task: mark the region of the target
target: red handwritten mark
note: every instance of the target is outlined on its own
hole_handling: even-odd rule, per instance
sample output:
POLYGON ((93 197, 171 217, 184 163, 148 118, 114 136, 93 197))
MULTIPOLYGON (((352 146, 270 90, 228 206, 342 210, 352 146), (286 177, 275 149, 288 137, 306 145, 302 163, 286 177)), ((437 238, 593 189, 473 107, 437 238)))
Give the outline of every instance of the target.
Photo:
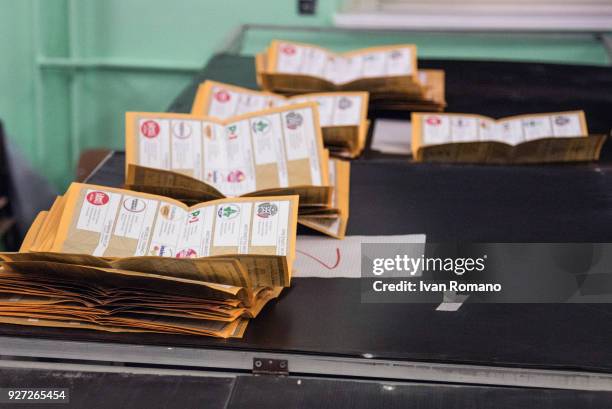
POLYGON ((310 254, 296 249, 296 253, 297 252, 312 259, 320 264, 326 268, 330 270, 335 269, 339 265, 341 260, 341 256, 340 249, 336 247, 336 260, 335 264, 330 266, 320 259, 310 254))

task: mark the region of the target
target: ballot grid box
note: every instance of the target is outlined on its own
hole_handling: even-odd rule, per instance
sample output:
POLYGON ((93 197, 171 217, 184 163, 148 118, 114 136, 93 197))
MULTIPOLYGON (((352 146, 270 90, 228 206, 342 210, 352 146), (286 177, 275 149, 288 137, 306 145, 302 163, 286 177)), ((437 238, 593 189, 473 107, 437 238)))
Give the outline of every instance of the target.
MULTIPOLYGON (((266 306, 256 321, 249 325, 243 339, 224 340, 202 337, 160 334, 99 333, 95 331, 0 325, 1 354, 20 357, 123 363, 127 365, 153 365, 194 370, 268 374, 257 387, 247 377, 239 377, 245 394, 232 396, 232 403, 251 402, 253 388, 292 388, 296 377, 332 377, 354 382, 335 386, 344 391, 360 389, 354 383, 375 380, 376 399, 396 385, 423 391, 425 384, 408 385, 413 380, 466 385, 459 391, 474 393, 467 385, 480 385, 493 393, 526 393, 522 407, 536 407, 544 398, 590 409, 612 401, 612 328, 609 324, 612 304, 465 304, 455 311, 436 311, 437 304, 361 303, 359 278, 297 278, 276 303, 266 306), (563 400, 563 390, 569 390, 576 401, 563 400), (512 387, 503 392, 496 387, 512 387)), ((427 242, 462 241, 468 242, 601 243, 612 242, 612 151, 605 145, 599 162, 565 165, 489 166, 410 163, 409 157, 383 154, 369 150, 351 163, 350 212, 347 235, 427 234, 427 242)), ((446 70, 447 112, 474 112, 495 117, 524 112, 550 112, 582 108, 593 132, 608 133, 612 127, 612 70, 608 67, 532 63, 419 59, 420 66, 446 70)), ((231 47, 214 56, 167 109, 171 112, 189 112, 198 85, 206 79, 257 89, 253 59, 231 47)), ((109 156, 88 179, 88 183, 119 187, 125 179, 125 154, 119 151, 109 156)), ((369 119, 397 117, 398 113, 373 112, 369 119)), ((321 393, 322 384, 308 381, 308 386, 321 393)), ((317 234, 300 230, 298 234, 317 234)))

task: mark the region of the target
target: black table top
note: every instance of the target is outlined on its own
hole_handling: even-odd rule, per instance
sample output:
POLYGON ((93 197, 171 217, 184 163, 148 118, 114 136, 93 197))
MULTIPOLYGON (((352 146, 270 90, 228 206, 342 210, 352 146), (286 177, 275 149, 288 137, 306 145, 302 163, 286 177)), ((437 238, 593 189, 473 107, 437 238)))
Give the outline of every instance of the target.
MULTIPOLYGON (((527 367, 583 369, 612 372, 612 327, 609 323, 612 306, 607 304, 464 304, 458 312, 439 312, 430 304, 361 304, 360 299, 360 282, 356 279, 340 279, 296 278, 276 302, 271 303, 250 324, 242 340, 221 340, 199 337, 152 334, 109 334, 101 332, 6 326, 0 326, 0 334, 79 340, 222 348, 359 357, 369 353, 375 358, 527 367)), ((593 197, 611 183, 606 172, 595 171, 590 167, 569 168, 559 167, 492 168, 490 177, 481 168, 472 167, 472 175, 459 172, 451 166, 411 165, 404 162, 377 161, 354 161, 351 172, 351 216, 349 222, 349 234, 391 234, 427 232, 429 241, 457 239, 491 241, 610 241, 612 216, 610 199, 593 197), (539 178, 545 187, 531 185, 532 178, 539 178), (524 183, 515 183, 516 171, 524 183), (478 183, 471 179, 479 176, 478 183)), ((88 182, 120 187, 124 174, 124 155, 116 152, 88 182)))
POLYGON ((265 376, 207 377, 181 375, 89 372, 81 370, 0 369, 0 377, 3 381, 3 387, 22 388, 69 388, 69 403, 45 403, 42 408, 134 408, 163 409, 177 408, 186 409, 205 408, 209 409, 308 408, 400 408, 411 407, 423 409, 461 409, 477 407, 481 409, 599 409, 609 406, 612 396, 611 392, 577 391, 542 389, 411 383, 395 384, 327 379, 265 376))
MULTIPOLYGON (((293 280, 292 286, 250 323, 244 338, 240 340, 218 340, 209 338, 152 334, 109 334, 100 332, 8 326, 0 326, 0 334, 97 341, 224 348, 348 356, 370 354, 375 358, 547 368, 568 368, 612 372, 612 345, 611 305, 565 304, 464 304, 458 312, 440 312, 426 304, 361 304, 359 280, 299 278, 293 280)), ((351 163, 351 209, 348 234, 393 234, 426 233, 428 241, 539 242, 612 242, 612 167, 603 163, 595 164, 509 167, 497 166, 460 166, 410 163, 405 159, 367 157, 351 163)), ((486 98, 487 104, 480 112, 496 116, 515 113, 531 93, 522 91, 520 83, 534 82, 544 99, 545 83, 552 88, 552 79, 564 80, 569 73, 583 68, 539 64, 452 62, 439 61, 426 64, 447 67, 449 108, 461 107, 467 113, 470 98, 486 98), (471 96, 469 84, 459 85, 462 73, 475 76, 480 68, 482 83, 491 85, 493 78, 507 84, 504 90, 491 86, 491 94, 471 96), (511 81, 517 81, 514 99, 508 97, 511 81), (507 111, 501 111, 507 98, 510 102, 507 111), (462 88, 467 93, 463 98, 458 94, 462 88)), ((178 111, 188 111, 196 83, 206 78, 253 86, 249 69, 250 59, 222 55, 213 58, 209 65, 169 108, 178 111)), ((123 154, 117 152, 88 182, 116 186, 123 183, 123 154)), ((601 75, 581 77, 585 87, 610 87, 609 70, 592 67, 583 67, 601 75)), ((532 105, 530 109, 542 111, 578 108, 569 104, 572 99, 555 96, 542 106, 532 105)), ((595 109, 587 112, 594 131, 609 129, 612 118, 595 109)), ((590 101, 597 107, 610 107, 611 93, 592 93, 590 101)))

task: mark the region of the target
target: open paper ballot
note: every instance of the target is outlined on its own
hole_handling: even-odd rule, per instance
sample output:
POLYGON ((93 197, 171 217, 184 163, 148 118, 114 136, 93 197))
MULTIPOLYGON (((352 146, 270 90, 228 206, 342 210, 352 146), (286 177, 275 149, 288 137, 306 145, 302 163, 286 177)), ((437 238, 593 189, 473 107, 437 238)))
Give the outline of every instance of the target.
POLYGON ((278 296, 282 287, 289 286, 294 258, 298 200, 297 196, 222 199, 190 206, 169 198, 115 188, 73 183, 64 196, 59 197, 49 211, 41 212, 29 230, 19 253, 0 253, 0 321, 15 324, 54 326, 112 331, 152 331, 230 337, 241 336, 249 319, 256 316, 266 302, 278 296))
POLYGON ((598 159, 606 135, 589 135, 583 111, 565 112, 519 115, 496 120, 484 116, 468 114, 412 113, 412 151, 415 161, 506 163, 526 163, 576 161, 586 161, 598 159))
MULTIPOLYGON (((248 194, 246 196, 255 197, 263 195, 275 195, 280 193, 300 196, 300 203, 297 222, 336 238, 343 238, 345 234, 349 211, 350 163, 335 159, 329 159, 328 168, 330 185, 320 192, 310 187, 303 188, 299 187, 267 190, 248 194)), ((165 170, 129 165, 126 180, 126 187, 132 190, 151 193, 173 198, 189 205, 222 197, 219 192, 215 192, 208 184, 186 175, 165 170)))
POLYGON ((194 101, 191 113, 195 115, 226 119, 231 117, 277 107, 306 102, 316 102, 319 110, 319 120, 325 144, 341 148, 351 157, 356 157, 363 151, 368 128, 367 112, 368 108, 368 92, 332 92, 307 94, 290 97, 263 91, 257 91, 232 85, 211 81, 207 81, 199 85, 194 101))
POLYGON ((281 107, 244 115, 226 120, 175 113, 150 113, 126 112, 126 165, 135 165, 179 172, 200 180, 210 185, 224 196, 238 196, 258 191, 299 186, 310 186, 319 187, 328 185, 327 155, 323 146, 316 104, 312 102, 281 107))
POLYGON ((391 91, 395 92, 414 93, 421 89, 418 77, 416 46, 412 44, 394 45, 373 47, 342 53, 334 53, 324 48, 314 45, 284 41, 273 40, 267 50, 256 57, 256 68, 260 85, 265 90, 294 94, 304 92, 357 90, 375 92, 391 91))
MULTIPOLYGON (((272 108, 223 120, 215 118, 173 113, 126 113, 126 187, 134 190, 167 196, 189 203, 226 197, 298 194, 301 212, 309 206, 310 219, 325 217, 329 219, 335 217, 343 218, 337 230, 333 224, 326 234, 340 238, 344 235, 348 211, 342 212, 332 206, 335 182, 339 185, 337 195, 346 195, 339 202, 348 202, 348 171, 343 171, 348 165, 343 166, 337 180, 330 180, 328 152, 323 149, 316 102, 309 102, 272 108)), ((319 232, 324 228, 317 224, 319 232)))
POLYGON ((291 262, 294 250, 294 232, 297 219, 298 196, 277 196, 271 197, 221 199, 189 206, 170 198, 115 188, 73 183, 64 196, 57 199, 33 240, 26 239, 21 250, 25 251, 85 254, 101 257, 157 256, 161 257, 192 258, 229 255, 238 256, 255 282, 273 285, 286 285, 289 280, 291 262))

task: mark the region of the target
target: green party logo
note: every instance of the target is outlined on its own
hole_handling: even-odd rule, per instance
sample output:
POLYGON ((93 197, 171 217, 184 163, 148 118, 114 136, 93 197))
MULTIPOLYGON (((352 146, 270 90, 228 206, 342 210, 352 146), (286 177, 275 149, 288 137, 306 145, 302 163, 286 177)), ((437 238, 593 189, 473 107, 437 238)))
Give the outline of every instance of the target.
POLYGON ((230 205, 219 206, 217 213, 218 217, 221 219, 231 219, 235 217, 240 213, 240 208, 236 205, 232 204, 228 204, 230 205))
POLYGON ((228 140, 229 139, 235 139, 238 137, 237 130, 237 125, 234 124, 227 127, 228 140))
POLYGON ((270 128, 270 121, 264 118, 260 118, 252 123, 252 129, 254 133, 264 134, 268 132, 270 128))

